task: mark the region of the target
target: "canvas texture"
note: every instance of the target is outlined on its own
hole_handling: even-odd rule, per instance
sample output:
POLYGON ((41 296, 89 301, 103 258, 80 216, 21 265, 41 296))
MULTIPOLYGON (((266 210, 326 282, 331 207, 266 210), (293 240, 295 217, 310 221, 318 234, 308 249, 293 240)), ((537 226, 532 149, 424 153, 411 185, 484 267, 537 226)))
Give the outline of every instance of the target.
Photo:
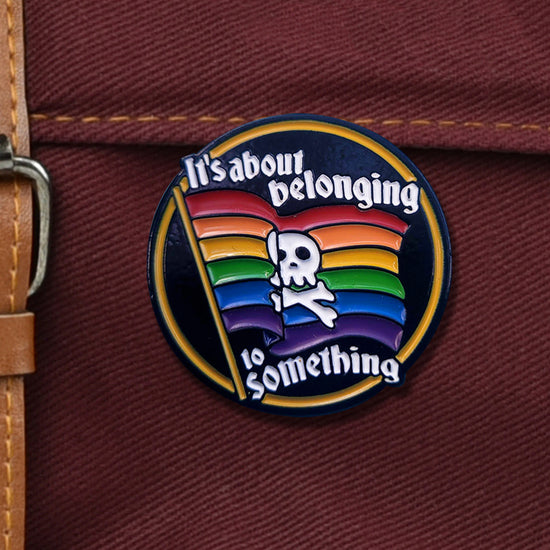
POLYGON ((72 2, 58 6, 49 1, 26 0, 27 97, 31 123, 32 155, 49 169, 53 184, 53 229, 48 279, 28 308, 37 314, 37 372, 26 380, 27 450, 27 546, 30 550, 308 548, 522 548, 550 548, 550 496, 548 413, 548 307, 550 303, 547 210, 550 199, 550 125, 549 6, 544 2, 272 2, 72 2), (245 409, 218 395, 182 366, 164 338, 151 308, 146 277, 146 256, 150 225, 159 199, 179 168, 179 159, 244 121, 290 112, 307 112, 347 119, 374 130, 400 146, 425 175, 437 195, 447 218, 453 254, 453 274, 448 305, 437 332, 401 387, 386 389, 363 405, 337 414, 314 418, 286 418, 245 409))

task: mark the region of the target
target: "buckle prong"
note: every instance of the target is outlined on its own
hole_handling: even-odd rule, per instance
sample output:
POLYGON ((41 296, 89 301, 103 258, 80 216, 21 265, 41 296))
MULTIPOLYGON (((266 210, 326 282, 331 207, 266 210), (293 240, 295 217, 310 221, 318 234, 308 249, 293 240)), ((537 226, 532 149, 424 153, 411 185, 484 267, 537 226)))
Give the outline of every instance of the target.
POLYGON ((51 206, 50 178, 46 170, 39 162, 27 157, 14 156, 11 142, 6 135, 0 134, 0 176, 7 173, 18 174, 30 179, 33 191, 37 200, 39 212, 39 221, 38 254, 35 273, 27 295, 32 296, 41 285, 45 277, 48 254, 50 228, 51 206))

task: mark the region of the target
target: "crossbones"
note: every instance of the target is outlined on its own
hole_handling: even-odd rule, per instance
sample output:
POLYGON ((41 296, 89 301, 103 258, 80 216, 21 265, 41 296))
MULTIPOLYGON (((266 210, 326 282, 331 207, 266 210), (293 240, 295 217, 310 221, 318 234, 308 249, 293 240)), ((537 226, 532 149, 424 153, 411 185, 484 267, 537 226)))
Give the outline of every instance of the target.
POLYGON ((300 291, 296 291, 287 287, 283 288, 281 293, 274 291, 269 295, 275 306, 275 310, 279 312, 286 308, 299 304, 305 307, 314 313, 324 324, 330 328, 334 328, 334 321, 338 315, 333 308, 318 303, 319 300, 334 301, 335 297, 327 288, 324 282, 320 281, 315 287, 300 291))
POLYGON ((320 253, 314 240, 301 233, 293 232, 277 233, 273 230, 268 236, 267 242, 269 255, 274 264, 278 267, 278 271, 271 277, 270 282, 278 287, 283 287, 280 291, 272 291, 270 297, 277 312, 294 305, 302 305, 313 313, 329 328, 333 328, 337 313, 332 307, 318 303, 322 300, 331 302, 335 301, 335 296, 326 286, 324 282, 317 280, 316 273, 320 265, 320 253), (302 290, 297 290, 290 288, 291 283, 297 286, 304 286, 306 282, 312 286, 302 290))

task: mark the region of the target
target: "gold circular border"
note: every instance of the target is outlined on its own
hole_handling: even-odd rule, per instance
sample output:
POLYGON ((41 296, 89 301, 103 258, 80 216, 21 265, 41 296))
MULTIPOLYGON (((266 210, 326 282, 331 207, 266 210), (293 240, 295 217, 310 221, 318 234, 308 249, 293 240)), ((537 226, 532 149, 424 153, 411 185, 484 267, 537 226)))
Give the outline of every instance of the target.
MULTIPOLYGON (((164 248, 169 225, 176 210, 175 198, 171 196, 162 216, 153 250, 153 279, 160 311, 168 329, 178 346, 189 359, 201 372, 218 385, 231 393, 235 393, 235 384, 231 379, 223 375, 203 358, 184 335, 176 321, 168 301, 164 280, 164 248)), ((267 124, 243 132, 214 147, 209 153, 211 158, 215 158, 248 140, 273 133, 289 131, 313 131, 331 134, 356 142, 378 155, 391 165, 408 182, 416 181, 416 177, 402 161, 382 145, 371 138, 349 128, 326 122, 307 120, 294 120, 267 124)), ((434 258, 432 286, 428 303, 420 322, 412 336, 401 348, 396 358, 401 364, 409 357, 420 343, 427 331, 436 312, 443 286, 444 272, 444 250, 442 236, 435 212, 423 188, 420 202, 427 220, 432 239, 434 258)), ((286 408, 310 408, 338 403, 359 395, 382 382, 382 377, 370 377, 365 380, 346 389, 318 396, 304 397, 287 397, 266 393, 262 401, 264 405, 286 408)))

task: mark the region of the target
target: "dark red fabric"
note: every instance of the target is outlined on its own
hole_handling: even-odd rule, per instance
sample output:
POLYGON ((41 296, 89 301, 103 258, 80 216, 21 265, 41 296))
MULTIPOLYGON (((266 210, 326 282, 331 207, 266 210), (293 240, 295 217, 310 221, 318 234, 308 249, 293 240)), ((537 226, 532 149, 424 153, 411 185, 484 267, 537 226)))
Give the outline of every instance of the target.
POLYGON ((550 343, 546 335, 550 302, 547 209, 550 199, 550 158, 517 152, 550 153, 549 6, 544 2, 292 2, 149 3, 139 0, 54 3, 46 0, 27 0, 26 4, 28 93, 34 156, 51 171, 54 193, 51 263, 45 287, 28 305, 37 315, 37 373, 27 381, 28 514, 27 549, 60 550, 362 548, 550 548, 550 493, 548 413, 550 343), (447 215, 453 250, 453 277, 448 307, 436 335, 401 387, 387 389, 364 405, 336 415, 307 419, 277 417, 252 411, 223 399, 181 366, 159 330, 149 299, 145 273, 148 231, 158 200, 178 169, 179 158, 244 120, 293 111, 313 112, 358 121, 400 145, 415 146, 406 151, 431 183, 447 215))
POLYGON ((313 0, 294 2, 245 2, 223 1, 149 2, 142 0, 65 2, 62 9, 48 0, 27 0, 28 94, 34 139, 59 141, 205 143, 242 121, 291 112, 315 113, 356 121, 379 132, 401 145, 413 145, 549 152, 550 148, 550 39, 549 34, 550 4, 544 0, 520 2, 493 0, 467 2, 425 0, 320 2, 313 0))
POLYGON ((454 252, 454 275, 448 308, 435 337, 400 389, 389 388, 366 404, 338 415, 308 419, 277 417, 248 410, 221 397, 181 366, 161 333, 149 302, 145 273, 147 239, 153 211, 186 148, 36 146, 35 155, 50 169, 55 185, 55 212, 52 257, 48 282, 30 306, 38 314, 38 373, 28 379, 28 544, 30 549, 245 548, 542 548, 550 545, 547 401, 549 393, 547 320, 550 291, 548 284, 550 234, 545 230, 549 192, 550 160, 534 156, 408 150, 436 190, 448 219, 454 252))

